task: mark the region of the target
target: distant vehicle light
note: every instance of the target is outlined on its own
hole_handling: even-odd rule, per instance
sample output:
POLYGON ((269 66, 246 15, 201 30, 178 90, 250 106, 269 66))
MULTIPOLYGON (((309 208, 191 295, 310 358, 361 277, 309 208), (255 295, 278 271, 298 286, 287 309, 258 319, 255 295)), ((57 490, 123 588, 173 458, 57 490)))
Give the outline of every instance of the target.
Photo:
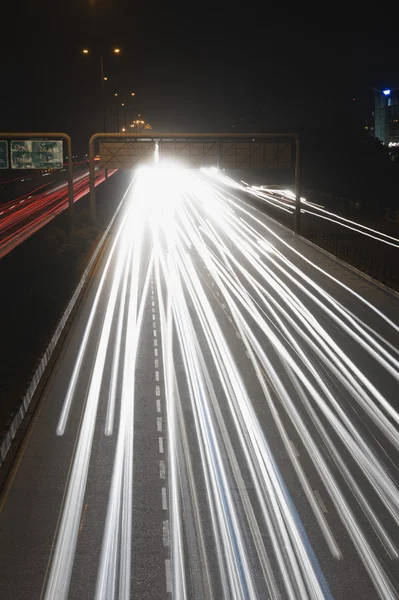
POLYGON ((385 89, 387 90, 383 90, 383 94, 386 96, 390 95, 391 91, 390 89, 385 89))

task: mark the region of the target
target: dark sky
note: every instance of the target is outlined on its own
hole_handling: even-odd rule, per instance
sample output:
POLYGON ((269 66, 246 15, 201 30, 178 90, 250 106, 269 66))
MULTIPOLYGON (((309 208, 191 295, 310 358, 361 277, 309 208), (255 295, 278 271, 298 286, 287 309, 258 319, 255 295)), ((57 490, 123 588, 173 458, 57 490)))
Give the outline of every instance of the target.
POLYGON ((305 127, 334 128, 350 119, 354 110, 354 96, 359 103, 369 86, 399 86, 398 58, 399 54, 399 37, 385 28, 383 35, 368 32, 335 30, 330 21, 323 23, 314 16, 287 16, 286 4, 280 13, 264 4, 264 14, 254 10, 254 3, 221 4, 138 2, 103 0, 69 0, 46 2, 25 2, 15 3, 9 31, 2 35, 1 64, 0 131, 59 130, 69 132, 79 145, 102 126, 99 51, 104 50, 109 129, 116 130, 115 90, 121 96, 132 91, 136 92, 128 117, 140 115, 158 131, 243 131, 300 130, 305 127), (112 56, 111 50, 114 44, 121 46, 122 56, 112 56), (89 56, 82 56, 81 49, 86 46, 94 50, 89 56))

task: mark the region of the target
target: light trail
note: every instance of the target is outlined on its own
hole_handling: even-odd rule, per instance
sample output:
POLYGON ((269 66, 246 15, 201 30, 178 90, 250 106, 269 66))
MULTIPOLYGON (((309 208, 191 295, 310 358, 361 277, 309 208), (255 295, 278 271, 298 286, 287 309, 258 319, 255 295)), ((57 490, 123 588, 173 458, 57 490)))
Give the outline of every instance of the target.
MULTIPOLYGON (((14 200, 2 206, 3 210, 0 215, 5 214, 0 220, 0 259, 52 220, 59 214, 68 208, 68 197, 67 182, 48 191, 42 190, 55 182, 51 182, 35 188, 33 196, 31 191, 17 199, 18 203, 14 200)), ((75 203, 89 192, 89 180, 87 172, 74 177, 73 185, 74 199, 75 203)), ((103 170, 96 173, 95 178, 95 187, 105 180, 105 176, 103 170)), ((115 169, 109 172, 109 176, 115 173, 115 169)))
POLYGON ((314 600, 350 597, 353 591, 351 578, 339 585, 330 573, 346 572, 349 564, 357 583, 382 600, 398 598, 398 579, 394 572, 399 556, 399 415, 395 403, 399 377, 398 325, 293 248, 232 193, 188 172, 157 169, 140 171, 102 271, 59 421, 57 435, 65 433, 85 361, 94 362, 46 587, 45 600, 67 600, 86 486, 100 393, 107 399, 105 422, 101 424, 102 435, 117 436, 95 595, 96 600, 130 600, 135 555, 133 534, 135 485, 133 448, 136 404, 135 387, 144 312, 149 303, 149 281, 154 278, 159 315, 167 425, 168 499, 172 597, 178 600, 227 598, 237 600, 308 598, 314 600), (105 309, 97 341, 93 328, 103 305, 105 309), (108 355, 110 383, 103 382, 103 371, 108 355), (357 300, 360 311, 346 307, 346 299, 357 300))
MULTIPOLYGON (((321 205, 309 201, 301 197, 302 205, 301 214, 307 213, 318 218, 331 222, 339 226, 365 236, 394 248, 399 248, 399 238, 390 235, 339 215, 327 210, 321 205)), ((243 185, 224 175, 213 169, 203 169, 204 172, 219 182, 230 187, 243 191, 274 207, 294 215, 295 195, 291 190, 274 190, 263 187, 243 185)))

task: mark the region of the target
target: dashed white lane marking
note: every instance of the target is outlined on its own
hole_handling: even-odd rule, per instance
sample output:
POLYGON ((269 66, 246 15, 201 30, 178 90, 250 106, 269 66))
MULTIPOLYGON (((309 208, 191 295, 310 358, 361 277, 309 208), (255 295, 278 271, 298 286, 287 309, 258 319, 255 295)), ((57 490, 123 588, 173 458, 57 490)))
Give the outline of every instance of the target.
POLYGON ((245 349, 245 353, 248 358, 250 358, 249 352, 246 350, 245 349))
POLYGON ((160 396, 160 387, 161 386, 157 385, 156 384, 155 389, 156 396, 160 396))
POLYGON ((153 324, 153 329, 156 329, 156 322, 153 322, 152 326, 153 324))
POLYGON ((157 339, 154 339, 154 346, 155 348, 158 344, 158 343, 157 339))
POLYGON ((162 417, 157 417, 157 430, 158 432, 162 432, 162 417))
POLYGON ((165 463, 162 459, 159 463, 160 479, 161 479, 165 480, 166 476, 166 472, 165 463))
POLYGON ((159 360, 156 358, 154 361, 154 366, 157 370, 159 367, 159 360))
POLYGON ((236 330, 236 335, 238 339, 241 339, 241 336, 239 332, 237 331, 236 330))
POLYGON ((155 380, 158 381, 159 381, 159 371, 155 371, 155 380))
POLYGON ((170 559, 165 559, 165 565, 166 585, 166 589, 167 593, 172 591, 171 572, 171 563, 170 559))
POLYGON ((168 520, 164 520, 166 521, 163 521, 163 543, 164 547, 168 547, 170 544, 169 522, 168 520))
POLYGON ((321 509, 324 514, 327 514, 328 512, 327 508, 323 501, 319 492, 316 488, 315 490, 313 490, 314 495, 321 509))
POLYGON ((153 305, 152 310, 153 315, 156 311, 155 312, 155 308, 153 305))
POLYGON ((167 510, 167 501, 166 488, 164 487, 163 486, 161 490, 162 498, 162 506, 163 510, 167 510))
POLYGON ((290 439, 290 443, 293 450, 295 456, 298 457, 299 457, 299 453, 293 441, 291 440, 290 439))
POLYGON ((163 454, 164 452, 164 448, 163 437, 159 437, 159 453, 163 454))
POLYGON ((155 305, 155 303, 152 299, 152 307, 156 306, 155 305))
POLYGON ((156 356, 158 356, 158 350, 156 347, 154 350, 154 356, 158 357, 156 356))
POLYGON ((161 411, 161 406, 160 399, 157 399, 156 402, 157 408, 157 412, 160 413, 161 411))
POLYGON ((156 317, 154 313, 152 316, 153 321, 154 319, 154 322, 156 317))
POLYGON ((153 329, 153 334, 155 338, 157 336, 157 332, 156 329, 153 329))

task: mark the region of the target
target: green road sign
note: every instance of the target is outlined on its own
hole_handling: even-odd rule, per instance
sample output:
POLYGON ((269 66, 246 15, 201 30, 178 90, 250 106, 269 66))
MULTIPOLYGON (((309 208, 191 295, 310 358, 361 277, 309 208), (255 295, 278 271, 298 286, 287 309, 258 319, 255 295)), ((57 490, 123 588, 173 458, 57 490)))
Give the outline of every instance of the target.
POLYGON ((0 169, 6 169, 9 167, 8 160, 8 142, 6 141, 0 141, 0 169))
POLYGON ((63 144, 62 140, 53 141, 33 140, 13 140, 11 143, 11 169, 61 169, 63 166, 63 144))

